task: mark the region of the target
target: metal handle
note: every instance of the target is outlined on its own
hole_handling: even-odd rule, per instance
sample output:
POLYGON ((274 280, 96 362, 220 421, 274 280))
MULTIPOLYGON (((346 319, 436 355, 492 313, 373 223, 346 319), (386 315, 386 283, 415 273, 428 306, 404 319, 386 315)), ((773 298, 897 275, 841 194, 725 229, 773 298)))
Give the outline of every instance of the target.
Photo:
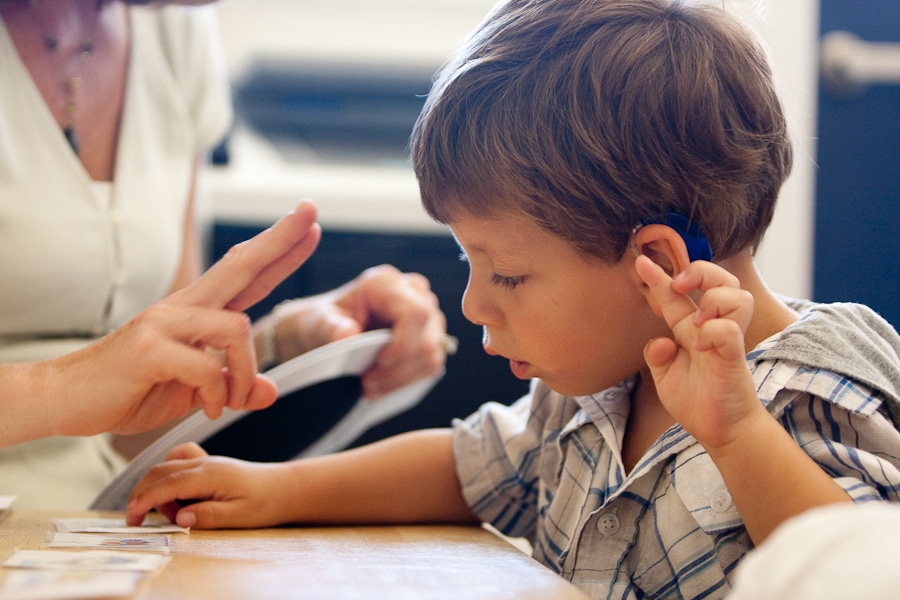
POLYGON ((821 38, 821 70, 824 84, 834 92, 844 94, 863 91, 869 85, 900 85, 900 43, 880 42, 866 42, 848 31, 830 31, 821 38))

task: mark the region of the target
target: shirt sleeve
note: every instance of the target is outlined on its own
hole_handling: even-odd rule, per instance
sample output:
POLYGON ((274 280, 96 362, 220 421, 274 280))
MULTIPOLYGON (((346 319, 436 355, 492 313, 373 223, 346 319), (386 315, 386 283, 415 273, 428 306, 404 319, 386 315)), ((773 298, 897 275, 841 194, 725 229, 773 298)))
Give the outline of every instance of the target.
POLYGON ((839 400, 825 400, 812 394, 795 392, 795 396, 778 418, 787 431, 804 450, 809 455, 844 488, 855 502, 884 501, 898 501, 900 497, 900 434, 889 419, 879 410, 860 412, 852 410, 839 400))
POLYGON ((178 86, 182 91, 195 128, 195 136, 200 152, 208 151, 224 137, 230 127, 233 117, 229 78, 216 14, 212 6, 195 7, 170 6, 156 9, 160 14, 164 49, 178 86))
POLYGON ((460 480, 464 497, 474 512, 484 521, 492 524, 504 534, 517 537, 530 537, 533 533, 536 521, 536 509, 538 497, 541 426, 531 408, 536 399, 531 392, 510 406, 494 403, 487 403, 466 419, 454 421, 454 450, 458 476, 460 480))

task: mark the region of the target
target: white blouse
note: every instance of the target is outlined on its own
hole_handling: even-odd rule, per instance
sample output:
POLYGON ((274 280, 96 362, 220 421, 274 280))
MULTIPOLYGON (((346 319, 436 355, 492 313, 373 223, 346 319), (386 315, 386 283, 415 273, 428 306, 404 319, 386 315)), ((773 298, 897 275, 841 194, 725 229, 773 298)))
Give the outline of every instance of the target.
MULTIPOLYGON (((222 138, 232 117, 226 72, 212 8, 129 8, 132 42, 113 182, 105 185, 93 182, 70 148, 18 54, 5 26, 0 18, 0 258, 0 361, 38 360, 70 352, 122 324, 169 291, 182 255, 183 231, 196 160, 222 138)), ((57 438, 39 441, 0 451, 0 492, 19 495, 18 507, 85 508, 120 466, 102 438, 57 438)))

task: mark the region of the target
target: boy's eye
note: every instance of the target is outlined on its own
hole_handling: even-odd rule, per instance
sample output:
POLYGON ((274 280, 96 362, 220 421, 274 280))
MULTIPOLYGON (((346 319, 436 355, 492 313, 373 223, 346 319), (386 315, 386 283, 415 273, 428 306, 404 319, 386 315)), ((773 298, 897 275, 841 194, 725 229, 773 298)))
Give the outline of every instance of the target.
POLYGON ((495 273, 491 275, 491 283, 508 289, 513 289, 524 283, 524 276, 517 276, 511 277, 499 275, 495 273))

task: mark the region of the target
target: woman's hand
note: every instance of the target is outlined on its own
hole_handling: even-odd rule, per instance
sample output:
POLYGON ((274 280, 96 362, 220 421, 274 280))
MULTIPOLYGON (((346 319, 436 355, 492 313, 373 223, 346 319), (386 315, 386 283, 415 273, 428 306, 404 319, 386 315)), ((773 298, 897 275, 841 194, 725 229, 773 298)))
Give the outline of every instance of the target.
POLYGON ((242 311, 263 298, 312 254, 321 236, 314 205, 306 201, 272 227, 233 248, 193 284, 152 305, 123 326, 80 351, 33 366, 59 386, 48 398, 47 420, 56 424, 54 432, 67 435, 87 435, 102 432, 133 433, 153 428, 201 407, 211 419, 219 416, 225 406, 234 409, 258 409, 270 405, 278 395, 273 383, 257 373, 250 323, 242 311))
POLYGON ((393 329, 392 341, 380 352, 375 363, 362 377, 363 395, 369 398, 376 398, 412 382, 437 373, 444 364, 447 352, 446 320, 426 278, 417 273, 402 273, 392 266, 382 265, 368 269, 343 286, 326 293, 282 303, 265 319, 275 319, 274 323, 263 323, 261 327, 274 326, 274 339, 279 359, 283 361, 326 343, 369 330, 388 327, 393 329))

